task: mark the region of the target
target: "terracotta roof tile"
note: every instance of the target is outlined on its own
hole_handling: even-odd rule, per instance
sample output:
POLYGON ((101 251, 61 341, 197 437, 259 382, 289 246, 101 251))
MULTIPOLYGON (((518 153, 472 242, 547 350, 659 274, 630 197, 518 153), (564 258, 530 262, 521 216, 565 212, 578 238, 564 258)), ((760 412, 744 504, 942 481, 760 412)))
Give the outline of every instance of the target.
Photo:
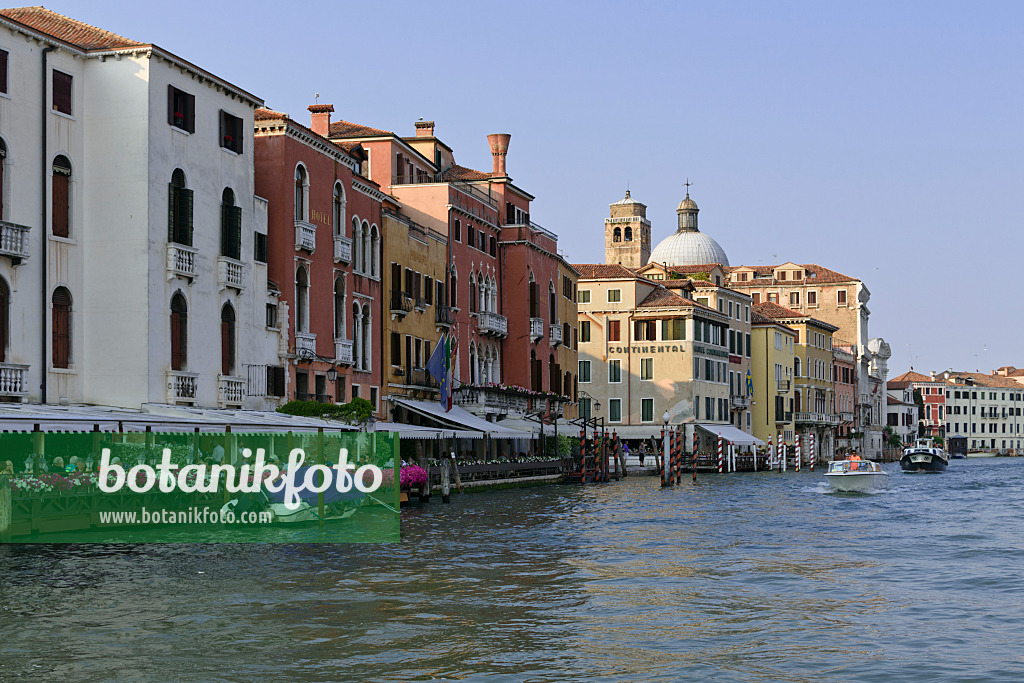
POLYGON ((805 315, 772 302, 761 302, 763 303, 753 304, 753 308, 763 315, 772 319, 793 318, 805 318, 805 315))
POLYGON ((457 164, 453 164, 442 176, 443 180, 483 180, 492 178, 492 174, 461 166, 457 164))
POLYGON ((892 381, 897 382, 921 383, 924 382, 942 382, 942 380, 937 378, 931 378, 930 376, 915 372, 910 370, 892 379, 892 381))
MULTIPOLYGON (((806 272, 805 280, 787 281, 779 281, 789 283, 794 282, 802 284, 815 283, 828 284, 859 281, 858 278, 851 277, 819 265, 813 264, 799 264, 806 272)), ((756 275, 770 277, 776 268, 783 264, 778 265, 752 266, 734 266, 724 268, 729 273, 741 268, 754 270, 756 275)), ((761 283, 751 280, 743 282, 735 282, 733 286, 756 286, 761 283)))
MULTIPOLYGON (((295 121, 286 113, 260 107, 256 109, 254 115, 254 121, 257 123, 263 121, 280 121, 286 124, 324 141, 327 145, 335 147, 352 156, 365 157, 361 150, 357 151, 360 147, 360 142, 352 142, 328 140, 324 138, 307 127, 295 121)), ((376 186, 375 182, 364 179, 372 185, 376 186)))
POLYGON ((70 18, 39 6, 18 8, 0 9, 0 15, 37 31, 84 50, 98 50, 138 46, 144 44, 70 18))
POLYGON ((751 309, 751 325, 773 325, 795 333, 796 331, 784 324, 757 311, 756 306, 751 309))
POLYGON ((617 264, 571 264, 580 274, 580 279, 633 279, 638 277, 633 270, 617 264))
POLYGON ((709 273, 716 267, 723 268, 722 264, 714 263, 710 264, 680 265, 666 266, 666 269, 673 273, 684 274, 709 273))
POLYGON ((332 121, 329 127, 329 137, 334 138, 349 138, 368 137, 391 136, 398 137, 395 133, 343 120, 332 121))
MULTIPOLYGON (((948 381, 949 385, 960 386, 965 386, 954 382, 954 378, 970 379, 974 381, 974 386, 993 388, 1021 389, 1021 384, 1013 380, 1006 377, 988 375, 983 373, 971 372, 952 372, 948 381)), ((942 381, 937 378, 936 381, 942 381)))

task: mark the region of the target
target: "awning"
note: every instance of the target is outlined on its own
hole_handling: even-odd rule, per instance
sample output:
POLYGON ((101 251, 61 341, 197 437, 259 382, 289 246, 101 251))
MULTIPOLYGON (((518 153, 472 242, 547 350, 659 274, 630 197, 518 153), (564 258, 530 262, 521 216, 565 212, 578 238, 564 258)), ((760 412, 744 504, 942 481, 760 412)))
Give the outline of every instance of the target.
POLYGON ((482 438, 482 433, 475 431, 436 428, 423 426, 398 423, 383 423, 377 422, 375 431, 396 434, 403 438, 414 439, 438 439, 461 438, 482 438))
POLYGON ((401 398, 394 398, 395 403, 414 411, 423 416, 439 422, 443 425, 452 425, 484 433, 492 437, 501 438, 531 439, 535 437, 531 433, 504 427, 476 416, 458 406, 453 406, 450 411, 443 410, 437 402, 427 402, 401 398))
POLYGON ((643 425, 611 426, 605 425, 605 433, 610 435, 613 431, 621 439, 640 439, 661 438, 663 425, 652 425, 644 426, 643 425))
POLYGON ((717 437, 720 436, 726 441, 738 445, 764 445, 763 441, 752 435, 742 431, 731 425, 727 425, 708 423, 697 423, 696 427, 717 437))

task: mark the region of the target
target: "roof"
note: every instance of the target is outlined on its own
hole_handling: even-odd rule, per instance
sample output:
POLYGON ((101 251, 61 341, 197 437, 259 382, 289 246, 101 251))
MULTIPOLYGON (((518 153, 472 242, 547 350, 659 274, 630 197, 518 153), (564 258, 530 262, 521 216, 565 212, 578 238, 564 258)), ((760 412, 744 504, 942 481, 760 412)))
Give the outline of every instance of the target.
POLYGON ((343 120, 332 121, 329 127, 329 137, 334 138, 349 138, 368 137, 391 136, 398 137, 395 133, 343 120))
POLYGON ((721 263, 709 263, 707 264, 681 265, 674 265, 666 266, 667 270, 675 273, 682 274, 709 273, 716 267, 724 269, 721 263))
POLYGON ((942 380, 909 370, 906 372, 894 378, 890 383, 890 388, 904 388, 906 384, 896 387, 892 387, 892 382, 915 383, 941 383, 942 380))
POLYGON ((580 279, 637 279, 639 276, 632 270, 626 267, 616 264, 571 264, 580 274, 580 279))
POLYGON ((643 204, 632 198, 629 190, 627 190, 623 199, 617 201, 612 203, 611 206, 620 205, 628 205, 643 204))
POLYGON ((40 6, 16 8, 0 9, 0 15, 32 29, 84 50, 99 50, 139 46, 144 44, 70 18, 40 6))
MULTIPOLYGON (((306 126, 297 122, 286 113, 273 110, 259 106, 254 113, 254 122, 258 124, 262 121, 280 121, 322 141, 326 145, 336 148, 350 156, 364 157, 364 155, 355 151, 361 146, 359 142, 345 142, 328 140, 306 126)), ((371 184, 376 186, 375 182, 364 179, 371 184)))
POLYGON ((793 318, 806 318, 807 316, 791 309, 786 308, 773 302, 768 301, 756 304, 753 304, 753 308, 763 315, 772 319, 793 318))
POLYGON ((443 180, 484 180, 492 178, 492 174, 461 166, 457 164, 453 164, 442 176, 443 180))
POLYGON ((786 325, 775 320, 758 312, 755 305, 751 311, 751 319, 750 321, 752 326, 761 325, 773 325, 789 331, 795 333, 796 331, 786 325))
POLYGON ((913 406, 917 404, 905 402, 891 396, 887 396, 887 405, 896 405, 913 406))
MULTIPOLYGON (((1000 376, 994 376, 982 373, 974 372, 961 372, 957 371, 948 373, 950 378, 946 381, 950 384, 955 384, 954 379, 956 378, 969 379, 973 380, 975 386, 993 388, 1021 389, 1021 384, 1014 380, 1000 376)), ((936 381, 942 381, 937 378, 936 381)))
MULTIPOLYGON (((860 281, 858 278, 851 277, 819 265, 813 264, 799 264, 806 272, 805 280, 790 281, 786 282, 811 282, 823 284, 860 281)), ((740 268, 753 270, 756 276, 762 275, 770 278, 778 265, 765 265, 763 266, 746 266, 726 267, 727 272, 731 272, 740 268)), ((735 283, 740 286, 756 286, 756 282, 750 281, 735 283)))

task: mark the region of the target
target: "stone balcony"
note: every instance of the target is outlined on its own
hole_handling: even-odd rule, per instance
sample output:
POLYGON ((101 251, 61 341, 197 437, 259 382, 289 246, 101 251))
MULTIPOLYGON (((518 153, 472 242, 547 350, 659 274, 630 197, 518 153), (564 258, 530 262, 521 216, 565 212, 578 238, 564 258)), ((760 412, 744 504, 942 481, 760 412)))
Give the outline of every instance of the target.
POLYGON ((232 376, 218 375, 218 399, 220 407, 241 407, 245 397, 246 389, 246 379, 232 376))
POLYGON ((298 355, 316 355, 316 334, 305 332, 295 332, 295 350, 298 355))
POLYGON ((563 330, 559 323, 550 323, 548 327, 549 339, 551 346, 557 346, 563 343, 563 330))
POLYGON ((28 393, 28 374, 29 366, 25 365, 6 363, 0 363, 0 396, 22 398, 26 397, 28 393))
POLYGON ((13 265, 17 265, 29 257, 29 227, 0 220, 0 255, 10 258, 13 265))
POLYGON ((530 335, 533 342, 539 341, 544 335, 544 328, 545 324, 543 318, 535 317, 530 317, 530 335))
POLYGON ((480 333, 502 338, 507 336, 507 320, 506 316, 489 312, 480 312, 478 315, 478 325, 480 333))
POLYGON ((793 415, 797 424, 822 426, 837 425, 840 421, 839 415, 816 412, 798 412, 793 415))
POLYGON ((354 359, 353 340, 337 338, 334 340, 335 350, 334 358, 336 362, 343 365, 353 365, 354 359))
POLYGON ((197 270, 198 250, 190 246, 174 243, 169 243, 167 249, 167 263, 168 279, 178 276, 189 278, 195 278, 197 270))
POLYGON ((521 414, 529 412, 529 398, 522 394, 495 387, 482 387, 462 386, 455 389, 453 393, 453 402, 476 414, 487 414, 504 415, 512 413, 521 414))
POLYGON ((339 235, 334 235, 334 261, 337 262, 351 263, 352 259, 352 239, 339 235))
POLYGON ((219 290, 222 291, 227 288, 232 288, 241 293, 246 287, 245 278, 245 268, 243 263, 237 260, 221 255, 218 259, 218 280, 219 290))
POLYGON ((295 234, 295 246, 296 250, 303 250, 314 253, 316 245, 316 233, 314 225, 306 221, 294 220, 295 234))
POLYGON ((745 396, 735 395, 731 397, 731 405, 733 409, 743 410, 749 407, 750 403, 749 397, 745 396))
POLYGON ((194 373, 173 370, 167 372, 167 402, 172 404, 185 402, 192 403, 196 401, 198 389, 198 373, 194 373))
POLYGON ((840 423, 853 423, 854 419, 854 412, 849 412, 844 411, 839 413, 840 423))

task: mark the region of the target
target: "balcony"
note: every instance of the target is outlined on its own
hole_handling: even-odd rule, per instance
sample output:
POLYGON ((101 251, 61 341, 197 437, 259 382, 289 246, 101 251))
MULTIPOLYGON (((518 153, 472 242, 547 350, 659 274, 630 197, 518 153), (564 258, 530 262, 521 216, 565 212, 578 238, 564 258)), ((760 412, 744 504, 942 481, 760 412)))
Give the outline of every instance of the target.
POLYGON ((423 368, 413 368, 408 372, 407 384, 419 387, 437 389, 438 384, 427 370, 423 368))
POLYGON ((793 421, 793 413, 788 411, 786 412, 777 412, 775 421, 778 423, 789 423, 793 421))
POLYGON ((316 243, 316 234, 314 225, 305 221, 297 220, 294 221, 295 231, 295 246, 296 250, 305 250, 312 254, 315 251, 316 243))
POLYGON ((791 386, 791 380, 777 380, 777 389, 779 393, 789 393, 791 386))
POLYGON ((245 289, 245 267, 241 262, 225 256, 218 257, 218 277, 219 289, 222 291, 229 287, 241 292, 245 289))
POLYGON ((794 417, 797 424, 824 425, 834 425, 839 424, 840 419, 838 415, 816 412, 797 412, 794 417))
POLYGON ((173 403, 184 402, 194 403, 197 397, 198 383, 198 374, 180 371, 167 371, 167 397, 168 403, 175 404, 173 403))
POLYGON ((435 325, 443 327, 451 327, 454 323, 454 315, 450 306, 435 305, 435 325))
POLYGON ((532 341, 536 342, 544 337, 544 319, 537 317, 530 317, 530 334, 532 341))
POLYGON ((0 220, 0 255, 10 258, 13 265, 18 265, 29 256, 29 227, 0 220))
POLYGON ((854 412, 844 412, 839 412, 839 418, 841 423, 853 423, 854 419, 854 412))
POLYGON ((314 401, 320 403, 332 403, 332 400, 330 396, 326 394, 318 394, 302 392, 295 392, 295 401, 314 401))
POLYGON ((353 348, 353 340, 335 338, 334 342, 335 346, 335 361, 340 364, 352 366, 354 361, 353 348))
POLYGON ((403 317, 409 313, 413 307, 413 298, 406 293, 398 291, 392 292, 390 310, 391 313, 399 317, 403 317))
POLYGON ((523 414, 529 411, 529 398, 522 394, 493 387, 480 387, 462 386, 455 389, 453 393, 453 402, 477 414, 488 414, 503 415, 511 413, 523 414))
POLYGON ((295 332, 295 349, 297 354, 301 356, 316 356, 316 334, 305 332, 295 332))
POLYGON ((351 263, 352 259, 352 239, 340 235, 334 235, 334 261, 337 262, 351 263))
POLYGON ((246 382, 244 378, 238 377, 218 375, 218 399, 220 407, 239 407, 242 405, 245 395, 246 382))
POLYGON ((478 319, 478 326, 481 334, 487 334, 503 338, 507 336, 507 320, 506 316, 489 312, 480 312, 478 319))
POLYGON ((198 250, 190 246, 174 243, 169 243, 167 250, 167 261, 168 279, 178 276, 190 278, 196 277, 196 267, 198 250))
POLYGON ((548 328, 549 334, 549 339, 551 346, 557 346, 563 343, 563 330, 559 323, 550 323, 548 328))
POLYGON ((422 312, 426 310, 426 301, 424 297, 415 297, 414 302, 414 306, 417 311, 422 312))
POLYGON ((742 410, 748 408, 750 404, 750 399, 745 396, 735 395, 731 397, 731 405, 733 409, 742 410))
POLYGON ((25 397, 28 393, 27 379, 29 367, 28 365, 24 365, 5 363, 0 363, 0 396, 7 397, 25 397))

